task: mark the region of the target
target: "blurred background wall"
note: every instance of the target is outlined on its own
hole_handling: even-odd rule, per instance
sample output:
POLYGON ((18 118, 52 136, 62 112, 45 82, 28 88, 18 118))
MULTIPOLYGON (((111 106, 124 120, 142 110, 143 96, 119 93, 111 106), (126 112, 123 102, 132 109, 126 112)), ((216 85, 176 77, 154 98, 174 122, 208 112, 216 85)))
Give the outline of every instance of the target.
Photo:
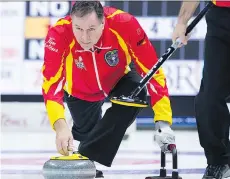
MULTIPOLYGON (((1 2, 0 7, 1 23, 0 30, 1 44, 0 42, 1 78, 1 99, 2 105, 1 117, 2 131, 51 131, 45 110, 41 93, 41 81, 42 83, 41 69, 44 53, 43 49, 44 39, 47 33, 49 26, 54 24, 60 18, 69 14, 71 7, 71 2, 31 2, 1 2)), ((173 129, 196 129, 196 122, 194 116, 193 100, 198 91, 200 82, 202 76, 204 40, 206 29, 206 23, 204 18, 193 31, 188 45, 177 50, 163 66, 167 77, 167 81, 173 110, 173 129)), ((181 3, 180 1, 104 1, 103 5, 116 7, 135 15, 146 32, 157 52, 160 57, 171 44, 171 34, 174 27, 181 3)), ((151 108, 146 108, 139 114, 134 126, 135 130, 147 130, 154 128, 153 119, 154 115, 151 108)), ((201 2, 195 14, 195 15, 205 6, 205 2, 201 2)), ((106 103, 103 107, 104 111, 108 107, 109 103, 106 103)), ((71 116, 67 114, 68 119, 71 125, 71 116)))

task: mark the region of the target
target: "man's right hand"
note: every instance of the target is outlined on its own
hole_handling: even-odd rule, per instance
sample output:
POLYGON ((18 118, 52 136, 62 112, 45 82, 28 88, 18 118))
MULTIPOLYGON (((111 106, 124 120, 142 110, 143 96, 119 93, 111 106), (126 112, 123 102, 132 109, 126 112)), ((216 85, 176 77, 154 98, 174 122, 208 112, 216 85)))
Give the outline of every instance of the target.
POLYGON ((189 38, 188 34, 187 36, 185 36, 187 25, 182 23, 177 23, 174 29, 172 36, 172 41, 174 42, 179 38, 181 42, 181 45, 178 47, 184 46, 182 45, 187 45, 187 43, 189 38))
POLYGON ((73 151, 73 137, 71 132, 66 123, 64 119, 59 119, 59 120, 55 122, 54 126, 56 133, 56 147, 58 152, 63 155, 67 156, 69 155, 69 151, 73 151))
POLYGON ((173 43, 178 39, 180 40, 181 44, 179 47, 184 46, 182 45, 187 45, 187 41, 188 41, 190 34, 185 35, 187 28, 188 21, 189 21, 197 8, 200 2, 201 1, 189 1, 183 0, 183 2, 181 6, 177 21, 177 23, 174 30, 172 35, 172 39, 173 43))

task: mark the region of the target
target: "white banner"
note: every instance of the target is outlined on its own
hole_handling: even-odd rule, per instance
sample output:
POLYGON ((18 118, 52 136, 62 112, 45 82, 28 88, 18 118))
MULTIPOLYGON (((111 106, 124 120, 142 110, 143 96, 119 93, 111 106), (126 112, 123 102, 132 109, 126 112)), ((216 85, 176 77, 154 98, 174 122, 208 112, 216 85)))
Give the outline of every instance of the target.
POLYGON ((22 38, 22 34, 20 35, 4 36, 0 36, 1 41, 0 46, 0 57, 1 61, 5 61, 14 62, 14 63, 20 61, 21 63, 24 59, 24 47, 23 49, 24 39, 22 38))
MULTIPOLYGON (((1 105, 2 109, 1 110, 1 124, 2 132, 8 131, 27 132, 43 132, 52 131, 46 112, 45 105, 44 103, 30 103, 12 102, 14 103, 8 102, 3 102, 1 105)), ((67 109, 66 112, 66 118, 70 127, 72 124, 72 120, 68 111, 67 109)))
MULTIPOLYGON (((30 103, 10 102, 3 102, 1 105, 1 128, 2 132, 13 132, 11 131, 18 132, 53 132, 48 119, 45 107, 45 104, 41 102, 39 103, 30 103)), ((65 111, 67 123, 68 123, 69 127, 71 127, 73 123, 72 120, 71 116, 66 104, 65 105, 66 110, 65 111)), ((130 133, 136 130, 136 121, 128 128, 127 133, 131 134, 130 133)), ((111 105, 111 103, 105 103, 102 107, 102 114, 103 116, 106 111, 111 105)))
MULTIPOLYGON (((2 74, 1 80, 2 84, 1 89, 3 94, 9 94, 13 93, 24 94, 41 94, 42 86, 42 75, 41 70, 43 62, 41 61, 25 61, 22 63, 3 63, 1 74, 2 74)), ((193 60, 170 60, 163 63, 163 68, 166 76, 169 93, 170 95, 177 96, 183 95, 188 96, 192 96, 196 95, 199 89, 202 76, 203 65, 203 61, 193 60)))
POLYGON ((188 96, 193 96, 197 94, 199 89, 202 76, 203 65, 203 61, 191 60, 169 60, 163 64, 163 68, 167 79, 167 83, 169 92, 170 95, 179 96, 183 95, 188 96))
POLYGON ((25 11, 25 2, 0 2, 0 16, 1 22, 0 35, 3 36, 20 36, 23 40, 24 36, 24 29, 25 11))
POLYGON ((25 94, 42 94, 42 69, 43 61, 24 61, 23 64, 23 69, 22 74, 23 78, 21 80, 22 85, 23 83, 22 89, 22 93, 25 94))
POLYGON ((70 13, 69 12, 71 8, 71 2, 68 1, 64 2, 56 2, 52 1, 42 2, 36 1, 38 2, 33 1, 29 1, 28 3, 27 1, 27 16, 36 17, 40 16, 45 17, 50 16, 55 17, 59 17, 61 18, 66 15, 70 13))
POLYGON ((24 59, 24 53, 23 55, 24 49, 24 29, 25 9, 25 2, 1 2, 0 5, 0 17, 1 21, 0 34, 0 55, 1 53, 0 60, 3 61, 23 61, 24 59))
POLYGON ((6 61, 2 61, 1 64, 1 94, 21 94, 22 91, 20 90, 23 88, 21 88, 23 84, 21 83, 22 75, 22 64, 19 62, 6 61))

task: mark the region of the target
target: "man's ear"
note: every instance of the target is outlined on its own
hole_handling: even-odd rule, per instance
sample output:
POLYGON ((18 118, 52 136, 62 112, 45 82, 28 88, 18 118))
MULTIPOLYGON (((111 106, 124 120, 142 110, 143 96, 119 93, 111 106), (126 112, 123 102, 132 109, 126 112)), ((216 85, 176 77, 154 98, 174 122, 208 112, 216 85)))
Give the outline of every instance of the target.
POLYGON ((102 29, 104 29, 105 22, 105 18, 103 16, 102 23, 102 27, 103 25, 102 29))

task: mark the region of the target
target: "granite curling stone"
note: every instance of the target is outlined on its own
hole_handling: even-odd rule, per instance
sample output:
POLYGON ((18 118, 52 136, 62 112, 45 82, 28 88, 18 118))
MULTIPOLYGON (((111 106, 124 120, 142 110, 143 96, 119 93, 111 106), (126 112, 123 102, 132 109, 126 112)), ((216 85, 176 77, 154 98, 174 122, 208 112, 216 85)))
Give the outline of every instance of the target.
POLYGON ((83 156, 77 153, 73 153, 72 155, 68 156, 51 157, 51 159, 45 162, 43 166, 43 177, 46 179, 94 179, 96 175, 96 167, 94 163, 86 157, 83 156))

